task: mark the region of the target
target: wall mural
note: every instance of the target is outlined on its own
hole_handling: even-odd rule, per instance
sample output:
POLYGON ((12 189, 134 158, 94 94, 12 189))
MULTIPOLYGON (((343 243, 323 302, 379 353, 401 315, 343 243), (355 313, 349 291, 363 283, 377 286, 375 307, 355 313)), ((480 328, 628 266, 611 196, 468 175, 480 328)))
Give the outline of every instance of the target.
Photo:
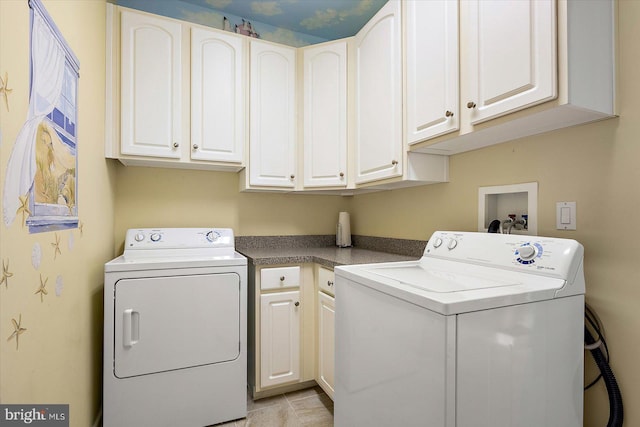
MULTIPOLYGON (((39 0, 29 0, 31 28, 30 96, 27 118, 16 138, 6 170, 3 199, 3 218, 6 226, 10 226, 19 214, 23 226, 27 225, 30 233, 34 233, 74 228, 78 227, 77 174, 77 119, 78 115, 77 94, 79 75, 79 62, 39 0)), ((8 110, 8 95, 11 90, 7 88, 8 75, 2 82, 2 93, 8 110)))
POLYGON ((3 80, 1 76, 0 78, 0 94, 4 98, 5 104, 8 113, 10 111, 9 106, 9 100, 8 96, 12 91, 13 90, 8 87, 8 74, 6 71, 3 80))
MULTIPOLYGON (((31 278, 22 273, 14 273, 11 267, 16 259, 16 252, 10 250, 11 258, 2 258, 2 270, 0 278, 0 290, 15 298, 21 294, 26 298, 39 298, 41 304, 48 305, 52 293, 61 298, 64 286, 63 275, 40 271, 43 264, 43 256, 58 263, 60 258, 73 250, 75 243, 73 229, 77 229, 81 239, 84 231, 84 224, 78 220, 77 137, 79 62, 42 4, 40 0, 28 0, 30 15, 30 80, 29 105, 25 120, 15 139, 6 168, 2 205, 4 226, 9 227, 19 221, 19 230, 30 233, 53 232, 34 244, 29 255, 31 264, 38 275, 31 278), (21 282, 30 284, 21 287, 21 282), (50 283, 55 276, 55 284, 50 283)), ((16 307, 14 313, 6 313, 8 322, 1 322, 9 327, 2 332, 7 342, 15 341, 15 348, 18 352, 21 338, 28 330, 23 323, 23 307, 16 307)), ((9 85, 9 75, 6 71, 0 77, 0 110, 17 114, 10 110, 10 98, 17 95, 9 85)), ((32 324, 28 329, 33 333, 32 324)))
POLYGON ((11 319, 14 330, 7 340, 8 341, 10 341, 15 338, 16 346, 16 350, 19 350, 19 336, 25 332, 27 331, 27 329, 21 326, 22 322, 22 314, 19 314, 19 319, 17 322, 14 317, 11 319))

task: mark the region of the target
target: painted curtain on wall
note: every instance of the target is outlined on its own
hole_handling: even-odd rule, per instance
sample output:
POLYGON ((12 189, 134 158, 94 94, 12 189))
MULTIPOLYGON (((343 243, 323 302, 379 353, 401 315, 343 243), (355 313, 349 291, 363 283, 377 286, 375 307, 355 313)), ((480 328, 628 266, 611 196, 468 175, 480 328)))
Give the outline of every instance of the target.
POLYGON ((6 170, 3 200, 3 220, 9 227, 19 213, 24 224, 28 224, 30 232, 50 231, 78 227, 77 186, 77 95, 79 62, 39 0, 28 0, 31 11, 31 87, 27 119, 17 136, 6 170))

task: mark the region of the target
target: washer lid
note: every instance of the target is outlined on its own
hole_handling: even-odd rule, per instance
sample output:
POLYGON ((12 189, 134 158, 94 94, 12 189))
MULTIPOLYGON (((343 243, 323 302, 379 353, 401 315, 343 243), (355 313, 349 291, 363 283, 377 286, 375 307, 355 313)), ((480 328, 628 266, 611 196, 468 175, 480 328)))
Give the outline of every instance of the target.
POLYGON ((368 264, 336 267, 336 300, 340 300, 340 289, 357 283, 445 315, 475 311, 552 299, 556 298, 561 290, 568 295, 582 293, 579 288, 567 290, 567 281, 559 278, 447 260, 424 257, 419 261, 398 262, 379 264, 368 264), (344 280, 353 283, 340 283, 344 280))
POLYGON ((512 278, 509 280, 493 277, 485 277, 459 272, 424 268, 421 264, 402 267, 388 267, 374 268, 369 270, 374 274, 404 283, 413 287, 431 292, 448 293, 472 290, 477 289, 485 289, 506 286, 521 285, 522 281, 512 278))

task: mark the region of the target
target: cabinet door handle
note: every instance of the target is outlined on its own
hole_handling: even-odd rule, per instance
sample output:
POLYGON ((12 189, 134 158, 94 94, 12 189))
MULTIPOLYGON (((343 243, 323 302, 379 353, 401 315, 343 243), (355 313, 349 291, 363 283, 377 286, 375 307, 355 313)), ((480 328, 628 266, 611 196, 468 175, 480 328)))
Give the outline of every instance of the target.
POLYGON ((280 281, 284 281, 285 280, 285 276, 281 276, 280 279, 280 281))
POLYGON ((297 300, 294 304, 297 308, 300 304, 297 300))
POLYGON ((177 148, 179 147, 179 143, 178 142, 174 142, 173 144, 173 148, 177 148))
POLYGON ((344 173, 342 172, 340 172, 339 175, 342 179, 344 177, 344 173))
POLYGON ((193 144, 193 150, 198 150, 199 146, 197 144, 193 144))
POLYGON ((392 160, 391 164, 394 166, 398 164, 398 161, 396 160, 392 160))
POLYGON ((445 116, 448 117, 453 117, 454 115, 455 114, 451 111, 447 110, 445 113, 445 116))
POLYGON ((476 108, 476 103, 472 101, 469 101, 466 105, 468 109, 471 109, 476 108))
POLYGON ((327 285, 329 286, 333 286, 334 282, 332 281, 327 281, 327 285))
POLYGON ((291 180, 295 179, 295 175, 293 174, 292 174, 290 175, 290 179, 293 179, 291 180))

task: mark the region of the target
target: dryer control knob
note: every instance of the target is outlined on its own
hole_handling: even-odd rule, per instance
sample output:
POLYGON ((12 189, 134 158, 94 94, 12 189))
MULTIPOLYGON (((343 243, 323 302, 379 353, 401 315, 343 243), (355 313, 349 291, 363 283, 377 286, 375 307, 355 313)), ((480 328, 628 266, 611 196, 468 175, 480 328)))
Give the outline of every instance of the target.
POLYGON ((161 235, 158 233, 152 233, 150 236, 151 241, 156 242, 160 240, 161 239, 161 235))
POLYGON ((441 238, 439 237, 437 237, 434 242, 433 245, 434 248, 439 248, 442 244, 443 242, 441 238))
POLYGON ((220 233, 217 232, 212 230, 212 231, 207 232, 206 237, 207 241, 211 242, 215 242, 220 236, 220 233))
POLYGON ((523 260, 528 260, 533 259, 536 255, 536 250, 534 246, 527 245, 519 248, 518 247, 519 257, 523 260))
POLYGON ((137 233, 134 237, 135 241, 140 242, 142 242, 144 240, 145 236, 143 233, 137 233))
POLYGON ((448 244, 448 246, 447 246, 449 250, 453 250, 457 245, 458 244, 457 240, 453 239, 451 239, 448 244))

